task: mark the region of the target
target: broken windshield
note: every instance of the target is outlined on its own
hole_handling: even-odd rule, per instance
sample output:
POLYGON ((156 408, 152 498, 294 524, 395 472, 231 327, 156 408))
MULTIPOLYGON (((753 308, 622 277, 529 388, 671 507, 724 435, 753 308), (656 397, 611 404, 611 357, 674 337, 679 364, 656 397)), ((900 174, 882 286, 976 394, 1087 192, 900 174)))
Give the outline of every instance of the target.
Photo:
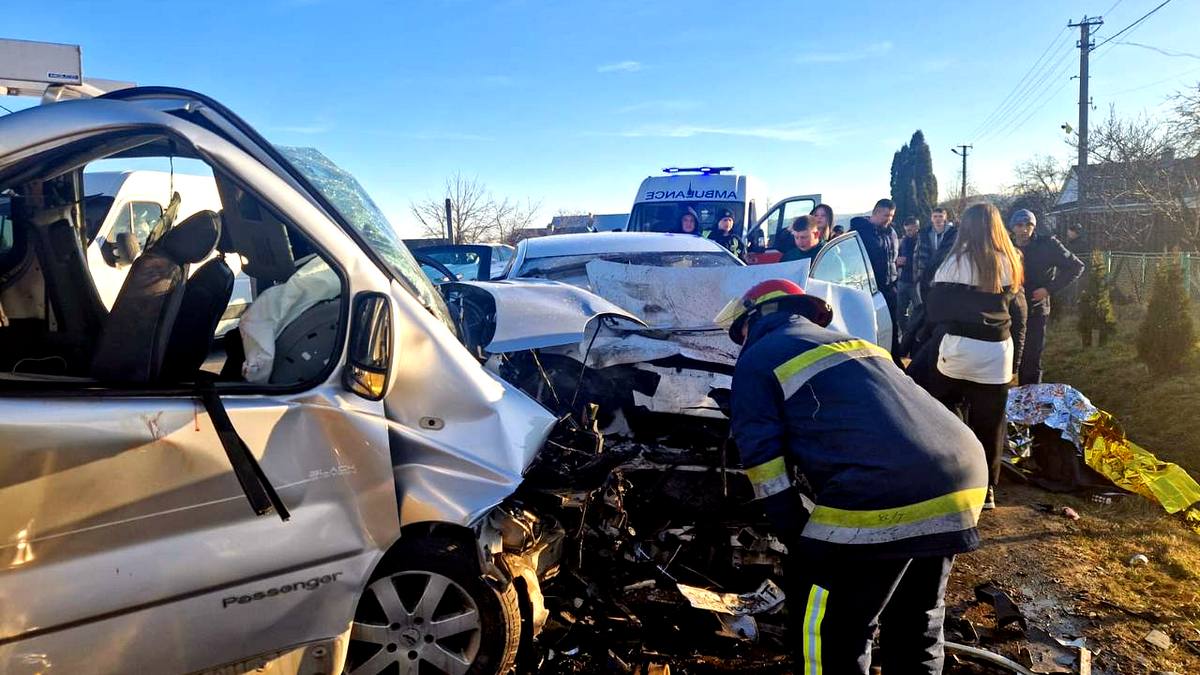
POLYGON ((315 187, 376 254, 386 262, 410 292, 435 316, 453 330, 453 324, 443 300, 388 220, 355 178, 314 148, 276 146, 277 150, 315 187))

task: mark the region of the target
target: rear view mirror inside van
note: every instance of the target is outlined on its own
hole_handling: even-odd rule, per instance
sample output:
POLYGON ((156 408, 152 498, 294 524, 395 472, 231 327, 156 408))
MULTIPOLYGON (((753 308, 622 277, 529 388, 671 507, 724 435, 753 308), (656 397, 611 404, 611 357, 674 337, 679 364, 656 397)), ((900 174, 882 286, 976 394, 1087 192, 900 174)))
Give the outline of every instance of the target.
POLYGON ((380 400, 384 395, 391 359, 391 324, 389 300, 386 296, 378 293, 362 293, 356 297, 352 315, 348 359, 343 375, 344 386, 351 391, 370 400, 380 400))

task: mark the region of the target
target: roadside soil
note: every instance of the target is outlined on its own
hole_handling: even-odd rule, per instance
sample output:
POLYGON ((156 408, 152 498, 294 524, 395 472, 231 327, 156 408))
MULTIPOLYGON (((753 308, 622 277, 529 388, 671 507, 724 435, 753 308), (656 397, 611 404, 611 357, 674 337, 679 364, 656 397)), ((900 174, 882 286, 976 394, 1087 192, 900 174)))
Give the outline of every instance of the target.
POLYGON ((1092 673, 1129 674, 1164 672, 1200 674, 1200 537, 1147 501, 1132 495, 1107 506, 1026 486, 1008 484, 998 489, 998 509, 983 514, 980 529, 985 545, 978 551, 958 557, 947 595, 951 615, 963 616, 977 627, 981 646, 1028 665, 1021 651, 1031 642, 1053 643, 1052 638, 1083 639, 1093 654, 1092 673), (1007 591, 1027 619, 1026 632, 1012 626, 998 632, 992 606, 976 602, 975 587, 989 581, 1007 591), (1171 645, 1163 650, 1143 640, 1155 628, 1170 637, 1171 645), (1075 522, 1058 512, 1062 506, 1071 506, 1081 517, 1075 522), (1128 564, 1133 555, 1144 554, 1150 562, 1139 565, 1128 564))

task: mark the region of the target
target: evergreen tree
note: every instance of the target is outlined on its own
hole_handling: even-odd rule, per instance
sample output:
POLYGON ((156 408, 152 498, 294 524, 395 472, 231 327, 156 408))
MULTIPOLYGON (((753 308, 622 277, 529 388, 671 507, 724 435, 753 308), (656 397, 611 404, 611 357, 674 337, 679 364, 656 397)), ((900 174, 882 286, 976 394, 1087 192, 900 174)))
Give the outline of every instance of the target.
POLYGON ((924 227, 929 221, 932 210, 937 205, 937 181, 933 174, 931 153, 922 131, 917 129, 910 141, 894 154, 891 170, 891 196, 897 207, 896 221, 901 222, 911 215, 919 218, 924 227))
POLYGON ((1157 376, 1165 376, 1177 373, 1195 348, 1196 335, 1190 309, 1190 302, 1184 283, 1183 273, 1177 260, 1161 262, 1156 273, 1146 314, 1140 326, 1136 341, 1138 358, 1146 365, 1151 373, 1157 376))
POLYGON ((923 225, 929 223, 932 210, 937 205, 938 193, 937 179, 933 172, 931 152, 929 147, 921 130, 917 130, 913 135, 908 146, 910 154, 909 162, 911 179, 913 183, 913 201, 909 215, 917 216, 923 225))
POLYGON ((1104 345, 1115 330, 1116 322, 1111 300, 1110 285, 1102 251, 1094 251, 1087 272, 1087 279, 1078 299, 1078 328, 1084 348, 1093 344, 1093 331, 1099 331, 1100 344, 1104 345))

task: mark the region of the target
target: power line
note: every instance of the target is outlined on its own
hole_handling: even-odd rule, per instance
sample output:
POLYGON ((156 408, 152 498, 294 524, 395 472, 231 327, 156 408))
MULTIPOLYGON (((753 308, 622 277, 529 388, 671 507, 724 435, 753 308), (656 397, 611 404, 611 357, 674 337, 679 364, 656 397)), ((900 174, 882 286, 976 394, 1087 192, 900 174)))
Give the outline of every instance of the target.
POLYGON ((1171 0, 1165 0, 1156 7, 1115 34, 1109 37, 1096 46, 1091 48, 1090 51, 1094 51, 1102 47, 1126 32, 1138 25, 1142 22, 1171 2, 1171 0))
POLYGON ((1059 33, 1054 36, 1038 58, 1018 81, 1008 95, 1002 99, 995 109, 981 121, 978 127, 972 132, 972 136, 978 135, 983 130, 1000 114, 1002 109, 1007 107, 1015 97, 1016 93, 1035 71, 1055 45, 1059 43, 1059 38, 1069 29, 1065 26, 1059 33))
POLYGON ((1049 96, 1045 95, 1055 83, 1065 76, 1072 64, 1068 59, 1072 52, 1068 51, 1054 64, 1054 69, 1047 71, 1027 94, 1022 97, 1021 105, 1013 109, 1010 114, 999 120, 977 139, 977 142, 1004 134, 1004 138, 1025 123, 1032 115, 1045 106, 1046 102, 1056 94, 1070 80, 1064 80, 1057 91, 1049 96))
POLYGON ((1030 100, 1038 91, 1044 87, 1048 79, 1052 77, 1069 58, 1074 50, 1069 44, 1065 44, 1054 61, 1048 61, 1038 73, 1036 78, 1031 80, 1011 98, 1006 109, 982 131, 982 135, 987 135, 987 132, 1005 124, 1031 104, 1030 100))
POLYGON ((1154 86, 1178 79, 1196 72, 1200 72, 1200 68, 1195 68, 1177 74, 1172 76, 1141 85, 1108 94, 1109 97, 1135 92, 1150 88, 1154 86))

